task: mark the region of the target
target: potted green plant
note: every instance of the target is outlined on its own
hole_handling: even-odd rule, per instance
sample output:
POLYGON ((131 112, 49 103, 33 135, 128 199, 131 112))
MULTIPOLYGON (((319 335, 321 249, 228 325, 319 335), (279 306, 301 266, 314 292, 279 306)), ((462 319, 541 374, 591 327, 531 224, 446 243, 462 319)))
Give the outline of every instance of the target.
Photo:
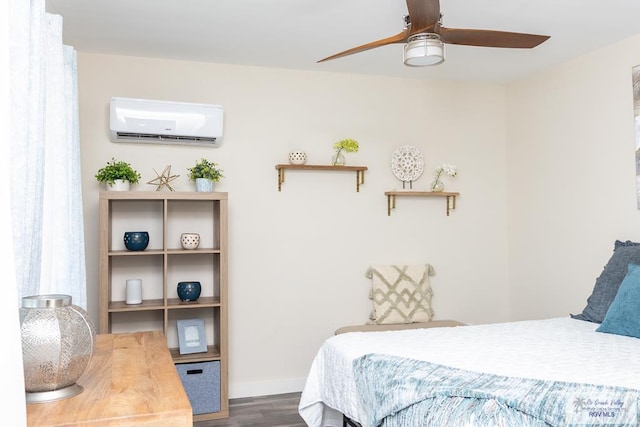
POLYGON ((189 179, 195 183, 197 192, 213 192, 213 183, 218 182, 224 177, 222 171, 215 162, 212 162, 204 158, 203 158, 196 162, 195 166, 188 168, 188 173, 189 179))
POLYGON ((333 147, 336 151, 332 159, 332 166, 343 166, 345 163, 345 158, 341 151, 349 152, 357 152, 359 148, 359 145, 357 141, 353 139, 344 139, 334 143, 333 147))
POLYGON ((130 164, 124 161, 119 161, 114 158, 112 158, 105 166, 99 169, 95 177, 97 181, 106 184, 107 190, 124 191, 129 190, 130 184, 134 184, 138 183, 141 177, 140 173, 133 168, 130 164))

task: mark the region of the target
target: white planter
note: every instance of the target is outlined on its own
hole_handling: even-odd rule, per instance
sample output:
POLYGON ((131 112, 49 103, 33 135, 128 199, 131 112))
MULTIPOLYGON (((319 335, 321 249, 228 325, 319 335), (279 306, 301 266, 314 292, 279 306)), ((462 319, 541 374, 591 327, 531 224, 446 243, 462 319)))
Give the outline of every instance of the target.
POLYGON ((106 183, 106 187, 108 191, 129 191, 130 189, 130 182, 127 180, 115 180, 113 184, 106 183))
POLYGON ((295 165, 302 165, 306 163, 307 157, 306 153, 301 151, 293 151, 289 153, 289 160, 290 164, 295 165))
POLYGON ((204 178, 196 178, 195 183, 196 192, 213 192, 214 181, 204 178))
POLYGON ((181 236, 181 246, 185 249, 190 250, 195 249, 199 246, 200 240, 200 235, 197 233, 182 233, 181 236))

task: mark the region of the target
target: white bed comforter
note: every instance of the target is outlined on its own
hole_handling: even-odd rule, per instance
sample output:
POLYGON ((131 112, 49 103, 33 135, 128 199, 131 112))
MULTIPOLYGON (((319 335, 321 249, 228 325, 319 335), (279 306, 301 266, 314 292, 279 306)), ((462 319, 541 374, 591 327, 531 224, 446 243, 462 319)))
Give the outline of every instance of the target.
POLYGON ((640 339, 596 332, 597 324, 568 318, 552 319, 445 328, 438 328, 385 332, 357 332, 338 335, 326 340, 313 361, 299 405, 299 413, 310 427, 342 426, 342 413, 359 422, 365 419, 365 413, 357 396, 352 366, 354 360, 366 354, 380 353, 427 361, 453 367, 499 375, 626 387, 640 390, 640 339))

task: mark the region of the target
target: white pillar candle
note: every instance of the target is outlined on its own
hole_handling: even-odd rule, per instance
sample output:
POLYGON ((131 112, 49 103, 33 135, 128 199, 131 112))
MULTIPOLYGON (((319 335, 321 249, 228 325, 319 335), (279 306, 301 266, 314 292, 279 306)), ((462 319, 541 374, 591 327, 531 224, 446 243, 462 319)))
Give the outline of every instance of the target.
POLYGON ((142 283, 141 279, 127 279, 126 282, 126 304, 142 304, 142 283))

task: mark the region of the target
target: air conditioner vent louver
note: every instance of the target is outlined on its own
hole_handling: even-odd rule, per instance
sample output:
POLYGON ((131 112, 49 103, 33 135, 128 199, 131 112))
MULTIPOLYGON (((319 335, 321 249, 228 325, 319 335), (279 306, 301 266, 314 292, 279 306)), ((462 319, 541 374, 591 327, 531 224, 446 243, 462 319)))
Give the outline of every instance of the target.
POLYGON ((218 105, 122 98, 112 98, 110 108, 110 139, 115 142, 149 143, 164 144, 193 145, 215 147, 219 147, 223 131, 223 108, 218 105))
POLYGON ((118 139, 134 140, 138 140, 141 142, 152 142, 165 143, 169 144, 181 141, 189 142, 194 145, 212 145, 216 142, 217 138, 213 137, 197 137, 177 135, 167 135, 147 134, 124 132, 117 132, 118 139))

